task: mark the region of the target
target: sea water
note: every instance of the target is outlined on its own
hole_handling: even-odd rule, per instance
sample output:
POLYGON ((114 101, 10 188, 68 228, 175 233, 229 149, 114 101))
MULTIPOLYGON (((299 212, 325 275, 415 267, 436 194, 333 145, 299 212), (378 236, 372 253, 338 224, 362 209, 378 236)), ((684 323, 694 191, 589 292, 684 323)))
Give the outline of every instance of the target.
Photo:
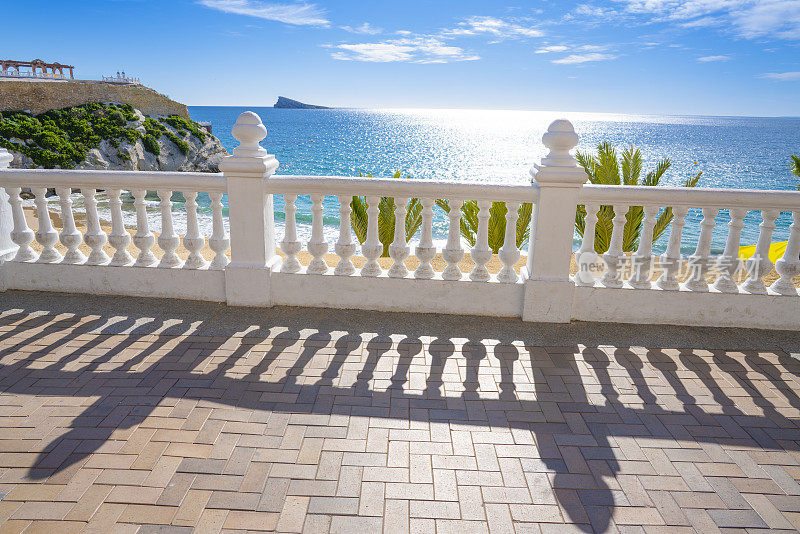
MULTIPOLYGON (((642 177, 664 157, 673 163, 660 185, 675 186, 702 171, 699 187, 781 190, 795 190, 800 180, 789 171, 789 155, 800 153, 800 118, 719 117, 470 110, 365 110, 345 109, 315 110, 190 106, 190 116, 197 121, 211 121, 213 133, 229 152, 238 144, 230 133, 238 115, 247 109, 259 114, 268 131, 262 145, 281 162, 277 174, 356 176, 360 174, 386 177, 398 171, 405 177, 428 180, 452 180, 477 183, 530 184, 530 168, 547 153, 540 139, 553 119, 568 118, 581 138, 577 150, 594 151, 598 142, 610 141, 619 150, 632 145, 641 149, 645 162, 642 177)), ((324 197, 325 236, 333 244, 338 234, 338 201, 335 195, 324 197)), ((683 236, 683 251, 690 254, 696 246, 702 215, 698 209, 690 210, 683 236)), ((311 205, 309 197, 300 195, 297 201, 298 234, 303 242, 310 237, 311 205)), ((718 254, 724 247, 729 216, 724 208, 717 217, 711 250, 718 254)), ((745 220, 742 245, 755 244, 761 219, 759 212, 750 211, 745 220)), ((211 227, 210 198, 202 192, 198 198, 201 228, 209 236, 211 227)), ((441 210, 435 209, 434 238, 441 243, 446 239, 447 220, 441 210)), ((784 212, 777 221, 773 241, 787 240, 791 215, 784 212)), ((275 199, 276 238, 279 242, 283 235, 284 201, 278 194, 275 199)), ((176 198, 176 232, 185 232, 185 216, 180 198, 176 198)), ((149 201, 153 231, 160 231, 160 218, 156 198, 149 201)), ((133 206, 125 202, 125 223, 135 224, 133 206)), ((665 248, 668 232, 654 246, 659 253, 665 248)), ((108 208, 106 200, 100 198, 101 217, 108 208)))

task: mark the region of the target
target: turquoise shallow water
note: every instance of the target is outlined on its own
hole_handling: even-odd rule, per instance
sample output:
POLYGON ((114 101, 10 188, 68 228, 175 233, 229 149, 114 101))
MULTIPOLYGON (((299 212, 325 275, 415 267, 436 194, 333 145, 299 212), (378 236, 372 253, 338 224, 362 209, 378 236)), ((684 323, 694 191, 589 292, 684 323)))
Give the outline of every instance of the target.
MULTIPOLYGON (((592 150, 600 140, 608 140, 620 148, 632 144, 642 149, 648 171, 661 157, 669 157, 674 163, 662 184, 677 185, 689 175, 702 171, 701 187, 794 190, 799 180, 788 171, 789 154, 800 152, 800 118, 660 116, 508 111, 454 110, 286 110, 282 109, 191 106, 189 110, 194 120, 211 121, 214 133, 229 151, 237 144, 230 132, 238 114, 247 109, 258 113, 269 132, 262 145, 280 161, 279 174, 324 175, 391 174, 396 171, 420 179, 500 183, 529 183, 528 169, 546 153, 540 138, 552 120, 563 117, 572 121, 580 137, 579 150, 592 150)), ((690 253, 696 244, 701 214, 693 209, 687 218, 683 249, 690 253)), ((338 203, 334 197, 325 197, 326 234, 332 243, 337 233, 338 203)), ((751 211, 745 221, 742 244, 755 244, 761 216, 751 211)), ((718 217, 712 246, 717 253, 723 248, 729 217, 724 209, 718 217)), ((308 234, 310 221, 310 200, 302 197, 297 201, 301 234, 308 234)), ((777 222, 774 240, 787 240, 791 216, 783 213, 777 222)), ((438 213, 435 229, 437 239, 445 238, 446 219, 438 213)), ((282 199, 276 198, 276 221, 283 226, 282 199)), ((666 236, 655 247, 663 249, 666 236)), ((278 239, 282 238, 282 228, 278 228, 278 239)))

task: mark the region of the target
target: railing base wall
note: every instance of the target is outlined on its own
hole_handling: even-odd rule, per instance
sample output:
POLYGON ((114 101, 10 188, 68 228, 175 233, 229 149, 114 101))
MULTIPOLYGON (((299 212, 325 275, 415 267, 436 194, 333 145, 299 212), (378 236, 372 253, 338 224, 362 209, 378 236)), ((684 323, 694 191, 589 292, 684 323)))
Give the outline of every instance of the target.
POLYGON ((572 308, 572 319, 581 321, 721 327, 734 327, 795 330, 800 329, 800 298, 791 296, 720 293, 712 290, 708 292, 672 291, 656 289, 640 290, 629 288, 575 287, 572 308))
POLYGON ((392 278, 385 276, 374 277, 295 274, 275 272, 272 276, 272 302, 276 305, 322 307, 341 309, 360 309, 397 312, 436 313, 506 317, 520 317, 524 287, 521 283, 483 283, 479 282, 392 278))
POLYGON ((226 302, 225 272, 221 270, 208 270, 170 269, 124 266, 96 266, 36 263, 5 262, 2 266, 2 278, 5 279, 6 289, 17 290, 28 290, 77 293, 183 299, 222 302, 226 302))
MULTIPOLYGON (((572 318, 572 309, 573 295, 575 287, 573 282, 569 280, 563 281, 556 281, 529 279, 524 279, 524 292, 522 312, 522 321, 531 322, 569 323, 572 318)), ((527 275, 523 273, 523 279, 527 275)))

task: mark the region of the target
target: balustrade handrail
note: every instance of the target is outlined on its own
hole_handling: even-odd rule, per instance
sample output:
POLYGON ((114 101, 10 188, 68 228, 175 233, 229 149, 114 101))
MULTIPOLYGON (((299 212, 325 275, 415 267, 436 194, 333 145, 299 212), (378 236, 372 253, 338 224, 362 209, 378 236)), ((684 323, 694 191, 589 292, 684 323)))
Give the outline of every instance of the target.
POLYGON ((62 186, 76 188, 112 188, 128 190, 137 189, 166 189, 182 191, 227 192, 227 181, 222 173, 147 171, 120 171, 51 169, 5 169, 0 172, 0 187, 55 187, 62 186))
POLYGON ((758 190, 672 187, 626 186, 585 184, 581 187, 578 198, 581 204, 590 203, 606 205, 621 204, 640 205, 677 206, 700 208, 705 207, 763 209, 778 209, 784 211, 794 211, 800 209, 800 191, 758 190))
POLYGON ((362 196, 452 198, 463 200, 514 201, 535 203, 538 197, 538 189, 530 185, 492 184, 426 180, 328 176, 302 176, 276 175, 266 182, 267 192, 293 194, 356 195, 362 196))

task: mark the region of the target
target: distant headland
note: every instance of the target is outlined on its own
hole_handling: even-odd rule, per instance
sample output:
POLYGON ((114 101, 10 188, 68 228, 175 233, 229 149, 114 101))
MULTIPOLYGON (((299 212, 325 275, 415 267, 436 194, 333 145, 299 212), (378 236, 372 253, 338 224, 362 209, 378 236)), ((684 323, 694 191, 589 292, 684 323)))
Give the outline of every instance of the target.
POLYGON ((281 96, 279 96, 277 101, 274 105, 274 108, 293 109, 332 109, 325 106, 314 105, 308 104, 281 96))

